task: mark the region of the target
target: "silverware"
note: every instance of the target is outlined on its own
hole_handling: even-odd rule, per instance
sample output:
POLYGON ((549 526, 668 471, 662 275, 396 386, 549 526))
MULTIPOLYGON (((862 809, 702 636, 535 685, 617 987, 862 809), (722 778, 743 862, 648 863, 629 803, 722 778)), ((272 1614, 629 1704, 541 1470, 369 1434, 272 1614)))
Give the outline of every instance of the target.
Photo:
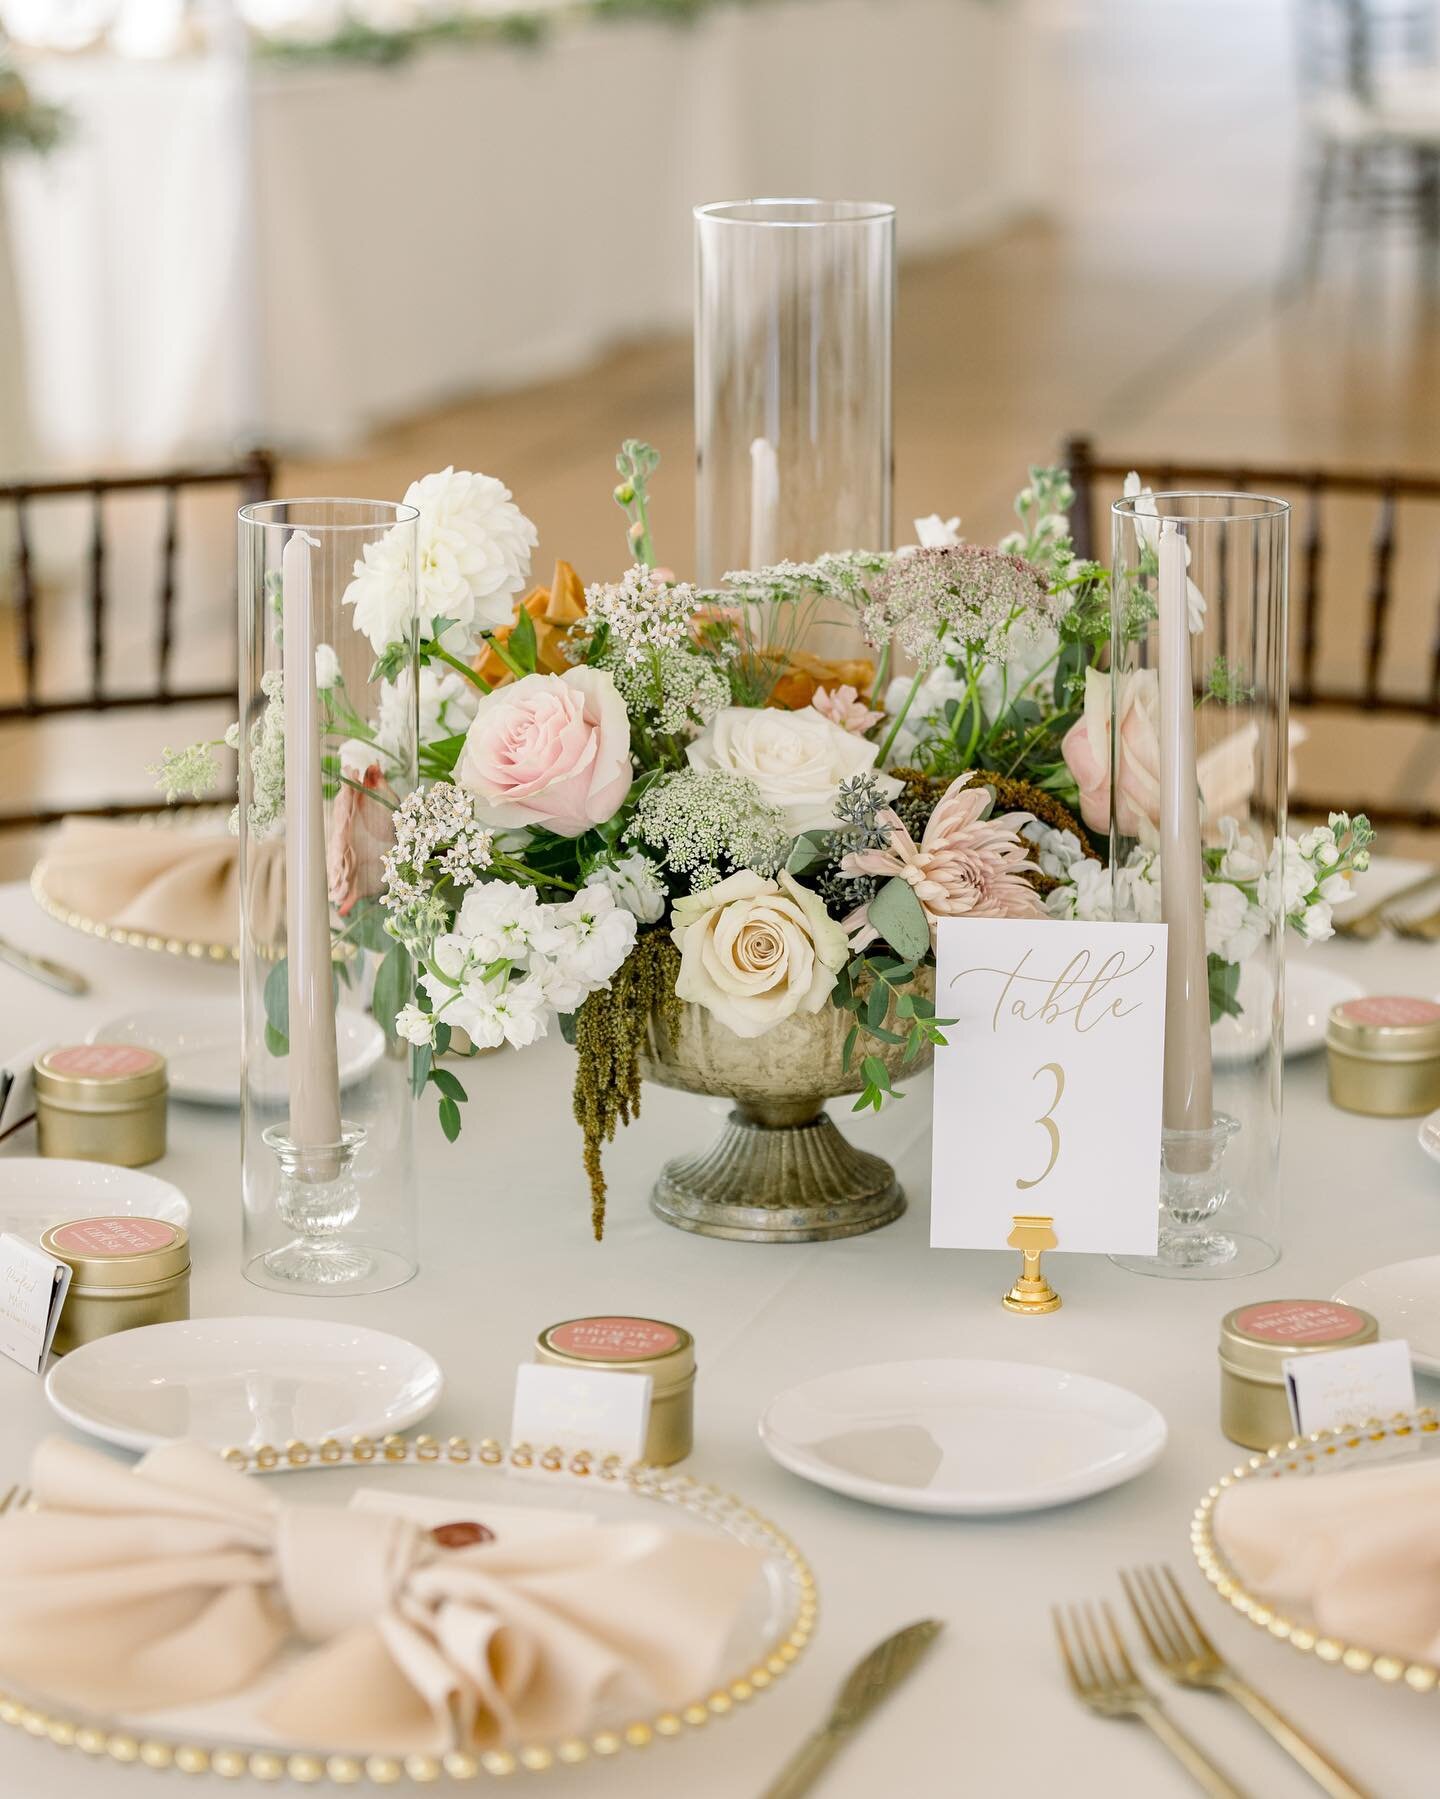
POLYGON ((1359 911, 1334 920, 1334 928, 1337 936, 1363 941, 1373 940, 1388 926, 1393 927, 1392 910, 1397 903, 1419 895, 1440 881, 1440 867, 1393 891, 1359 911))
POLYGON ((1431 942, 1440 940, 1440 909, 1416 917, 1396 914, 1386 911, 1383 921, 1399 936, 1406 939, 1431 942))
POLYGON ((90 984, 86 977, 62 964, 31 953, 0 939, 0 960, 52 988, 73 996, 80 996, 88 992, 90 984))
POLYGON ((1239 1704, 1286 1751, 1331 1799, 1372 1799, 1368 1791, 1347 1775, 1226 1663, 1201 1626, 1170 1568, 1144 1569, 1119 1576, 1138 1626, 1155 1662, 1177 1684, 1221 1692, 1239 1704))
POLYGON ((1066 1614, 1054 1608, 1052 1616, 1066 1673, 1078 1698, 1101 1716, 1135 1718, 1145 1724, 1211 1799, 1246 1799, 1246 1795, 1175 1724, 1137 1674, 1109 1606, 1103 1602, 1098 1606, 1072 1606, 1066 1614))
POLYGON ((29 1507, 31 1499, 30 1490, 13 1484, 0 1499, 0 1516, 13 1509, 23 1511, 29 1507))
POLYGON ((907 1626, 870 1650, 848 1675, 823 1726, 802 1744, 775 1782, 763 1794, 761 1799, 797 1799, 809 1790, 837 1752, 877 1706, 911 1672, 944 1626, 937 1620, 924 1620, 907 1626))

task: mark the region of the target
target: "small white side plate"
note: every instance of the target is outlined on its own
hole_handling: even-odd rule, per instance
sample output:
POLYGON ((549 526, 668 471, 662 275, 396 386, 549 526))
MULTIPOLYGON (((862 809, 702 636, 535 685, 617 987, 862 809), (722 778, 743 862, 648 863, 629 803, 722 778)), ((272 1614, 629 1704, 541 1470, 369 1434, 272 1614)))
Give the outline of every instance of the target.
POLYGON ((219 1449, 362 1436, 379 1437, 408 1428, 435 1408, 444 1390, 441 1370, 430 1354, 402 1339, 356 1324, 291 1317, 241 1316, 156 1324, 117 1333, 81 1346, 53 1364, 45 1382, 48 1400, 61 1418, 104 1441, 135 1451, 187 1437, 219 1449))
POLYGON ((1335 1294, 1336 1300, 1368 1311, 1378 1319, 1380 1338, 1403 1338, 1408 1342, 1414 1368, 1429 1375, 1440 1376, 1440 1254, 1386 1265, 1348 1280, 1335 1294))
POLYGON ((184 1195, 172 1184, 144 1172, 96 1162, 50 1158, 0 1156, 0 1228, 35 1242, 52 1225, 93 1216, 140 1216, 188 1227, 191 1207, 184 1195))
MULTIPOLYGON (((1303 950, 1287 958, 1285 972, 1284 1028, 1284 1054, 1287 1059, 1310 1054, 1323 1047, 1328 1014, 1334 1005, 1361 996, 1365 989, 1351 977, 1308 962, 1303 950)), ((1212 1049, 1217 1065, 1239 1065, 1259 1057, 1268 1043, 1271 985, 1263 965, 1253 961, 1242 966, 1238 996, 1242 1009, 1240 1016, 1219 1019, 1212 1029, 1212 1049)))
POLYGON ((1022 1512, 1060 1505, 1112 1487, 1148 1469, 1161 1455, 1168 1435, 1164 1418, 1152 1405, 1127 1390, 1085 1375, 1027 1364, 977 1360, 930 1360, 873 1365, 829 1373, 774 1398, 760 1421, 760 1438, 775 1461, 807 1480, 869 1503, 903 1510, 948 1515, 980 1515, 1022 1512))
MULTIPOLYGON (((167 1059, 171 1096, 196 1103, 220 1107, 238 1107, 241 1093, 241 1007, 238 999, 178 1003, 126 1012, 91 1030, 88 1041, 135 1043, 159 1052, 167 1059)), ((384 1054, 384 1033, 373 1017, 352 1007, 340 1007, 336 1014, 340 1085, 344 1089, 360 1081, 384 1054)), ((266 1057, 263 1066, 252 1074, 260 1098, 280 1101, 286 1093, 285 1059, 266 1057)))

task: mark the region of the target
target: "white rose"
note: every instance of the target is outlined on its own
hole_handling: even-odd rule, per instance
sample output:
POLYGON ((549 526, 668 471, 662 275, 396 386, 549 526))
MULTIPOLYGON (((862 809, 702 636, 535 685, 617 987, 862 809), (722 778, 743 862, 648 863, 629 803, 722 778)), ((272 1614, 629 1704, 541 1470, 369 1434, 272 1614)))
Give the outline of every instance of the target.
MULTIPOLYGON (((811 707, 793 711, 770 708, 728 707, 722 710, 685 752, 693 769, 722 770, 750 778, 766 802, 779 808, 793 834, 836 826, 835 803, 841 781, 873 768, 879 746, 842 728, 811 707)), ((901 785, 888 777, 876 776, 882 790, 893 799, 901 785)))
POLYGON ((672 936, 683 957, 675 988, 678 997, 704 1007, 739 1037, 755 1037, 797 1012, 814 1013, 825 1004, 849 952, 846 933, 828 914, 820 898, 783 872, 776 881, 742 870, 707 890, 675 900, 672 910, 672 936))
POLYGON ((611 863, 597 865, 590 876, 591 884, 600 883, 607 888, 617 904, 643 923, 657 922, 664 914, 666 903, 666 890, 657 864, 651 857, 635 851, 611 863))

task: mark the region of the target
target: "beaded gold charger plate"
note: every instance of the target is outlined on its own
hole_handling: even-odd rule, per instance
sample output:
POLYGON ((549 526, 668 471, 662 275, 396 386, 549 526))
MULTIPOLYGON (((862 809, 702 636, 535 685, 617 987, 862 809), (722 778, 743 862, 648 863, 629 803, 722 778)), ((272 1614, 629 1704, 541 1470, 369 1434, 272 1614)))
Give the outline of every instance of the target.
POLYGON ((582 1511, 601 1523, 633 1521, 639 1509, 663 1505, 668 1528, 723 1534, 761 1552, 763 1558, 712 1687, 662 1714, 597 1718, 583 1735, 439 1755, 369 1756, 338 1745, 328 1752, 288 1747, 248 1721, 243 1693, 202 1712, 157 1714, 147 1719, 85 1717, 57 1708, 39 1696, 0 1692, 0 1721, 75 1754, 163 1771, 342 1786, 469 1781, 589 1764, 693 1732, 751 1706, 800 1658, 813 1631, 817 1610, 815 1581, 802 1554, 776 1527, 737 1498, 680 1473, 581 1454, 423 1435, 229 1451, 226 1459, 253 1474, 286 1473, 286 1486, 313 1486, 323 1474, 323 1498, 370 1484, 424 1474, 404 1491, 418 1499, 454 1500, 458 1511, 483 1514, 484 1507, 582 1511))
POLYGON ((1341 1478, 1351 1470, 1403 1464, 1440 1455, 1440 1414, 1428 1407, 1365 1425, 1315 1433, 1256 1455, 1212 1486, 1197 1508, 1191 1526, 1192 1549, 1203 1573, 1220 1598, 1271 1636, 1326 1663, 1428 1694, 1440 1684, 1440 1667, 1399 1654, 1382 1645, 1354 1643, 1323 1633, 1312 1618, 1296 1610, 1288 1612, 1250 1590, 1227 1560, 1214 1531, 1214 1509, 1225 1491, 1242 1481, 1274 1479, 1341 1478))

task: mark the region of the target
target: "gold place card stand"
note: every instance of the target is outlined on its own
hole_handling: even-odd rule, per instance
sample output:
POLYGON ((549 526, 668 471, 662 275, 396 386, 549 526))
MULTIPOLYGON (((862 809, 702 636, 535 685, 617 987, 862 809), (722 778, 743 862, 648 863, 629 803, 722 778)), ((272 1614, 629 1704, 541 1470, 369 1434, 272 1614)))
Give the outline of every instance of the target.
POLYGON ((1022 1273, 1002 1301, 1005 1308, 1017 1313, 1035 1315, 1053 1312, 1061 1307, 1062 1301, 1042 1272, 1041 1259, 1043 1252, 1059 1247, 1051 1215, 1013 1215, 1014 1228, 1007 1239, 1008 1245, 1022 1253, 1022 1273))

